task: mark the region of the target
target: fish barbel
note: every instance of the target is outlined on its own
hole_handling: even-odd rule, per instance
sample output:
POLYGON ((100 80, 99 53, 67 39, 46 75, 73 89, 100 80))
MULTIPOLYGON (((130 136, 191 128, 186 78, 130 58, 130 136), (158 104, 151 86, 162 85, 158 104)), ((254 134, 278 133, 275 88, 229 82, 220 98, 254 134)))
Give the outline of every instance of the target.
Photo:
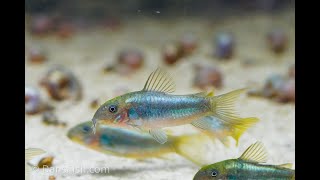
POLYGON ((241 89, 217 96, 213 96, 213 92, 209 93, 204 92, 186 95, 170 95, 175 89, 175 85, 171 77, 167 75, 164 71, 159 68, 151 73, 144 87, 141 91, 131 92, 114 98, 106 102, 98 108, 92 120, 93 124, 93 130, 99 124, 137 129, 148 132, 153 136, 155 140, 162 144, 167 141, 167 134, 160 128, 190 124, 209 133, 215 133, 217 129, 227 129, 231 132, 238 133, 231 135, 237 140, 243 132, 259 120, 253 117, 247 118, 238 117, 235 112, 233 107, 236 99, 246 89, 241 89))

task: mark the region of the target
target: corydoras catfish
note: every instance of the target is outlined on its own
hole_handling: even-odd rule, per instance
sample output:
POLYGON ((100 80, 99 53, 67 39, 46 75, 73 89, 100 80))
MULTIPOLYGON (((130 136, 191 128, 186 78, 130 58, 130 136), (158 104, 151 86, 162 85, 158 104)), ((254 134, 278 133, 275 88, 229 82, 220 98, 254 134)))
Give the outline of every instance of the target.
POLYGON ((167 141, 167 135, 161 128, 190 124, 207 132, 215 134, 217 129, 228 129, 228 131, 233 132, 232 136, 237 140, 243 132, 259 120, 253 117, 243 118, 237 116, 234 110, 234 102, 245 89, 240 89, 224 94, 216 96, 211 93, 202 92, 194 94, 184 95, 175 95, 169 94, 175 91, 175 84, 170 76, 160 68, 151 73, 146 82, 142 90, 125 94, 109 100, 100 106, 93 117, 93 130, 99 124, 103 124, 111 126, 117 126, 127 128, 133 128, 148 132, 152 135, 155 140, 162 144, 167 141))

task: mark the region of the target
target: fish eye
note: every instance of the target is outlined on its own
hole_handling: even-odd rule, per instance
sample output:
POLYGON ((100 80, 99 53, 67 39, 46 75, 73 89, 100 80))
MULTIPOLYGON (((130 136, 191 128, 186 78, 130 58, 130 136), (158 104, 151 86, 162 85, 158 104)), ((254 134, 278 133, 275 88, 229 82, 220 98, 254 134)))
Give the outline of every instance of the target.
POLYGON ((88 126, 84 126, 82 129, 82 130, 84 133, 88 133, 89 132, 91 128, 88 126))
POLYGON ((117 112, 117 106, 115 105, 110 105, 109 108, 109 112, 113 113, 117 112))
POLYGON ((215 170, 214 169, 211 173, 212 178, 213 177, 216 177, 218 174, 219 173, 215 170))

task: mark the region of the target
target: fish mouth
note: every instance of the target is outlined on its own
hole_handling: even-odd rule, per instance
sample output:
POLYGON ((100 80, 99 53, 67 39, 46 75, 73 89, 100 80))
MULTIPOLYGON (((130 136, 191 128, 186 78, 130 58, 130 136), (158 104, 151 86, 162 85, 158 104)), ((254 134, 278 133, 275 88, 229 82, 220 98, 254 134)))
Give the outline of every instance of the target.
POLYGON ((69 131, 67 134, 67 136, 70 140, 73 136, 73 135, 72 131, 69 131))
POLYGON ((68 136, 70 140, 74 141, 75 142, 80 143, 81 142, 81 138, 80 138, 76 136, 68 136))
POLYGON ((80 142, 81 141, 81 137, 80 139, 77 134, 73 132, 75 131, 72 130, 67 133, 67 137, 71 140, 76 142, 80 142))

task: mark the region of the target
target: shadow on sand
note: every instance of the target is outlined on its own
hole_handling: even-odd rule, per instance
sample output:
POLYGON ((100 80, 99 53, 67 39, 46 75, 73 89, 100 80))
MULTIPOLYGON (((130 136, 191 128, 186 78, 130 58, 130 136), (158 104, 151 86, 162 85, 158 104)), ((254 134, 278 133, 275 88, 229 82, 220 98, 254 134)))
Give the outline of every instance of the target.
POLYGON ((132 168, 128 167, 120 168, 110 168, 108 172, 105 171, 96 173, 91 173, 92 175, 97 176, 111 176, 124 177, 135 174, 135 173, 139 173, 143 171, 155 171, 163 169, 168 169, 172 170, 172 171, 180 168, 191 167, 193 166, 189 164, 173 164, 175 165, 158 166, 148 167, 142 166, 144 167, 135 167, 133 166, 132 168))

